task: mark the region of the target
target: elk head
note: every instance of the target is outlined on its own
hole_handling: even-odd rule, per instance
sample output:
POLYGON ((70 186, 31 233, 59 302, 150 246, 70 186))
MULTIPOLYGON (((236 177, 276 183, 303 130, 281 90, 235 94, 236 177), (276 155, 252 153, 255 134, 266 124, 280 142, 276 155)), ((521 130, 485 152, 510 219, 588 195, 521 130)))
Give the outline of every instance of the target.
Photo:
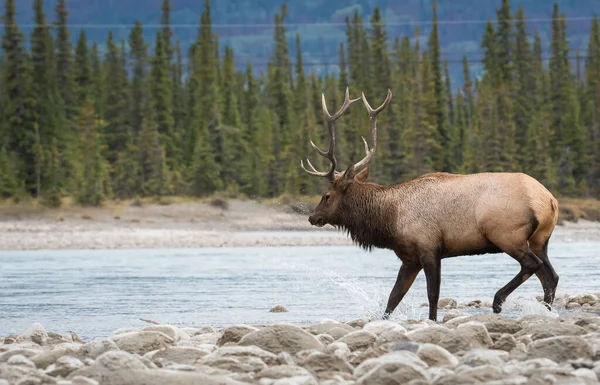
POLYGON ((324 94, 322 96, 322 108, 328 125, 329 137, 329 147, 327 151, 323 151, 310 141, 313 148, 321 155, 327 158, 331 165, 327 172, 318 172, 307 158, 307 163, 310 169, 306 169, 301 160, 301 166, 308 174, 327 178, 330 183, 329 187, 322 197, 320 202, 308 219, 311 225, 321 227, 327 224, 335 225, 341 225, 344 214, 342 207, 342 203, 349 187, 356 182, 364 182, 368 176, 370 162, 375 152, 377 135, 376 126, 377 115, 391 102, 392 94, 389 89, 386 99, 377 109, 373 109, 366 100, 364 93, 362 93, 362 100, 369 114, 372 148, 370 148, 366 139, 361 137, 364 143, 366 155, 361 161, 350 166, 343 172, 336 171, 337 161, 335 157, 335 121, 344 114, 351 104, 357 101, 361 98, 349 99, 349 88, 346 88, 344 104, 333 116, 328 111, 324 94))

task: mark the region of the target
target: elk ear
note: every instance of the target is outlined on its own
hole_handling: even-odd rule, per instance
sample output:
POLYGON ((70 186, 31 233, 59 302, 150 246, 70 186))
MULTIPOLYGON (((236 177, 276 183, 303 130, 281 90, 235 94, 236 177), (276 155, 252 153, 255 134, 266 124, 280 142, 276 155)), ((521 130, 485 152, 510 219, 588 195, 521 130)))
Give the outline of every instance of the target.
POLYGON ((355 176, 354 179, 360 182, 365 182, 368 177, 370 169, 370 165, 366 165, 368 166, 366 167, 355 176))
POLYGON ((346 170, 341 177, 340 181, 340 185, 339 185, 342 191, 346 191, 345 190, 348 186, 348 185, 354 181, 355 174, 354 165, 350 165, 346 170))

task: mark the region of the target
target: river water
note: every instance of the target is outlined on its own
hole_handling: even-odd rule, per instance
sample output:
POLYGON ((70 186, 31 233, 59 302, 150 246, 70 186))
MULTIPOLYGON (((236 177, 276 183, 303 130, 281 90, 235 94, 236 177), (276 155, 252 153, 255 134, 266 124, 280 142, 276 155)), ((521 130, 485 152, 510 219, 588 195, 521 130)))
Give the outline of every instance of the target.
MULTIPOLYGON (((391 251, 377 250, 370 253, 353 246, 336 247, 271 247, 135 250, 78 250, 0 252, 0 337, 19 332, 32 322, 40 322, 49 330, 62 333, 72 330, 84 338, 105 337, 119 327, 142 327, 146 325, 139 317, 186 327, 209 325, 220 327, 241 323, 262 324, 285 322, 304 324, 318 322, 324 319, 348 320, 363 316, 379 316, 383 310, 389 293, 395 281, 400 262, 391 251), (268 313, 269 308, 280 303, 290 310, 286 313, 268 313)), ((449 258, 442 262, 442 278, 441 297, 453 297, 461 303, 476 299, 488 300, 519 271, 519 265, 505 254, 449 258)), ((600 241, 550 242, 549 256, 560 276, 558 292, 573 294, 600 292, 600 241)), ((513 293, 505 305, 505 314, 516 316, 533 313, 546 314, 545 308, 534 299, 543 292, 535 275, 513 293)), ((427 308, 420 305, 426 301, 425 277, 421 272, 408 294, 392 318, 427 318, 427 308)), ((475 311, 492 312, 488 307, 475 311)))

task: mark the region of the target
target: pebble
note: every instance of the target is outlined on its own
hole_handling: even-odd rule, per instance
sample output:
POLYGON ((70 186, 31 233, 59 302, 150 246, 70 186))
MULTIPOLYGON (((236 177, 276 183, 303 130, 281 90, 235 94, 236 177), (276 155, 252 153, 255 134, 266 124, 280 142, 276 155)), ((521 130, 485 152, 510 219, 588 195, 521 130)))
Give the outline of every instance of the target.
MULTIPOLYGON (((589 311, 568 311, 558 317, 529 315, 516 319, 490 313, 472 315, 457 309, 465 306, 450 298, 439 300, 447 310, 438 323, 422 320, 395 321, 365 318, 348 321, 327 320, 302 327, 286 323, 258 326, 240 324, 221 329, 205 326, 199 329, 166 325, 154 325, 143 328, 121 328, 102 338, 87 341, 48 331, 39 323, 32 324, 19 333, 0 337, 0 385, 26 384, 75 385, 153 385, 158 384, 255 385, 361 385, 382 384, 439 385, 472 384, 511 385, 552 383, 559 384, 600 384, 600 315, 589 311)), ((564 296, 566 307, 592 307, 600 303, 598 293, 564 296)), ((485 308, 485 302, 473 300, 470 306, 485 308)))

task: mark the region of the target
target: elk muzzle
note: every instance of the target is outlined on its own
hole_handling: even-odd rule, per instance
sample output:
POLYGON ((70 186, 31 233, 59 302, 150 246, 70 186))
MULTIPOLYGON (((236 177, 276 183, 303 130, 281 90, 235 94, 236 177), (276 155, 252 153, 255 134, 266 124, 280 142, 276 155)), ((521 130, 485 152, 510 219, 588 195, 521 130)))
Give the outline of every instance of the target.
POLYGON ((323 227, 327 222, 321 217, 315 214, 312 214, 308 219, 311 225, 319 227, 323 227))

